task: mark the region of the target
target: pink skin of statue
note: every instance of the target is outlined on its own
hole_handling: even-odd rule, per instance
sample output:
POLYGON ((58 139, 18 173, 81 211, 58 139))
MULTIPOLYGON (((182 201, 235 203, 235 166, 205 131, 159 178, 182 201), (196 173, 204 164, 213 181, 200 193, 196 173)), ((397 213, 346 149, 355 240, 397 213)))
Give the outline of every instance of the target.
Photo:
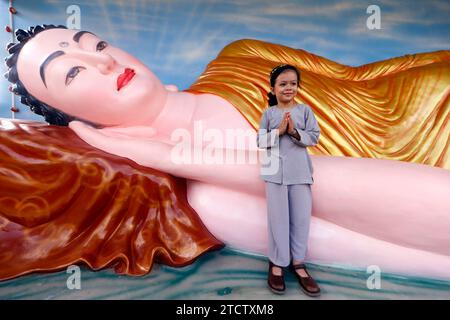
MULTIPOLYGON (((104 129, 96 129, 76 120, 68 125, 82 139, 92 146, 113 154, 128 158, 139 164, 188 179, 188 200, 206 226, 216 237, 235 249, 258 254, 266 254, 267 246, 265 184, 259 177, 260 164, 256 163, 202 163, 178 164, 173 161, 173 149, 176 144, 171 137, 175 130, 184 130, 194 138, 200 122, 203 130, 213 129, 225 136, 227 130, 249 130, 250 134, 246 151, 256 154, 263 152, 256 147, 256 132, 230 102, 214 95, 179 92, 174 85, 164 86, 144 64, 122 50, 109 45, 99 51, 95 51, 101 39, 89 33, 83 34, 77 43, 74 39, 75 30, 53 29, 39 34, 24 46, 18 60, 19 78, 31 94, 47 104, 74 116, 104 125, 104 129), (63 51, 64 54, 52 60, 45 68, 46 87, 40 75, 40 65, 54 51, 63 51), (127 68, 134 69, 134 75, 125 73, 128 82, 118 90, 117 79, 127 68), (66 85, 68 71, 77 66, 82 67, 74 78, 66 85), (61 42, 68 42, 69 46, 61 47, 61 42)), ((450 279, 450 172, 443 169, 397 161, 357 158, 313 156, 314 175, 313 196, 313 209, 307 261, 362 268, 376 264, 382 271, 439 278, 450 279)), ((211 145, 205 142, 200 146, 194 146, 193 153, 212 146, 217 150, 223 148, 219 143, 211 145)))

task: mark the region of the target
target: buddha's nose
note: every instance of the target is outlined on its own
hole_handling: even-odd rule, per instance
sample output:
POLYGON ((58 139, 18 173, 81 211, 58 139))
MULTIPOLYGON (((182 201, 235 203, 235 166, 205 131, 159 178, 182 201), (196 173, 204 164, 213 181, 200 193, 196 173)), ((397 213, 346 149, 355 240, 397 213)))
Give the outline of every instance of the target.
POLYGON ((83 50, 82 52, 81 50, 76 53, 79 59, 82 60, 95 67, 103 74, 106 74, 112 71, 116 63, 115 59, 110 55, 106 53, 98 52, 88 52, 83 50))
POLYGON ((105 74, 109 73, 113 69, 116 62, 112 56, 108 54, 104 53, 98 53, 98 55, 100 55, 97 65, 98 70, 103 74, 105 74))

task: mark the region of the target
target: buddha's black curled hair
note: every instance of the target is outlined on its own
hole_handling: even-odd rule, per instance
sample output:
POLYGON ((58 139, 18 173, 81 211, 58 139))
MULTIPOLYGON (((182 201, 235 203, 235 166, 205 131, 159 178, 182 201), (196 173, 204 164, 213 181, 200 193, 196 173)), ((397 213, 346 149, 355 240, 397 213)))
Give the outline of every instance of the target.
MULTIPOLYGON (((287 70, 294 70, 297 76, 297 86, 300 86, 300 73, 298 69, 295 66, 287 64, 281 64, 272 69, 271 73, 270 74, 270 83, 271 87, 275 87, 275 84, 276 80, 281 73, 287 70)), ((278 104, 277 100, 275 95, 270 92, 268 92, 268 102, 269 106, 273 106, 278 104)))
POLYGON ((78 119, 60 111, 40 101, 31 95, 19 79, 17 69, 17 65, 18 57, 24 45, 31 39, 41 32, 46 30, 58 28, 63 29, 67 29, 67 27, 60 25, 57 26, 53 25, 44 25, 40 26, 31 27, 27 30, 17 29, 15 33, 18 43, 9 43, 6 49, 10 55, 5 59, 8 70, 5 74, 5 78, 13 84, 11 87, 13 93, 17 95, 21 96, 21 103, 30 107, 31 111, 44 117, 46 122, 54 125, 67 126, 70 121, 78 119))

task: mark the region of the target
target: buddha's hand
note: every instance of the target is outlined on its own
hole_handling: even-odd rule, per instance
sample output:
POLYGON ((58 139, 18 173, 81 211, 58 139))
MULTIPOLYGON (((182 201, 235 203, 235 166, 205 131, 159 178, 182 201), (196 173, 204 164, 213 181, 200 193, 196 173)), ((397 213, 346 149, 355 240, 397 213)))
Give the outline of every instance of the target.
POLYGON ((145 127, 113 128, 97 129, 79 121, 71 121, 69 126, 81 139, 90 145, 101 150, 112 154, 131 159, 139 164, 160 170, 164 170, 164 162, 169 158, 170 154, 171 146, 166 142, 156 139, 155 130, 150 128, 145 127))
POLYGON ((127 138, 131 137, 140 138, 152 138, 156 136, 156 130, 153 128, 146 126, 134 126, 132 127, 108 127, 100 129, 102 133, 108 134, 110 136, 122 137, 127 138))

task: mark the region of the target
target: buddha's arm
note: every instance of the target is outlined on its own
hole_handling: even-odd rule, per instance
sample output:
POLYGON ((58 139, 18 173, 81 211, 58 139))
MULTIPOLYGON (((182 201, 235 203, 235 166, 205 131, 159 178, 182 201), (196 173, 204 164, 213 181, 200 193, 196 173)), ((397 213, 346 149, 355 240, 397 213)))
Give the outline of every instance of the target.
POLYGON ((227 155, 231 155, 233 160, 236 155, 237 150, 223 149, 215 149, 211 150, 193 147, 189 150, 182 150, 172 142, 146 138, 118 135, 107 130, 96 129, 77 121, 72 121, 69 126, 82 140, 91 145, 106 152, 130 159, 141 165, 152 168, 176 176, 223 186, 244 192, 260 195, 264 194, 264 183, 259 179, 258 150, 246 151, 247 158, 240 165, 234 160, 227 162, 227 155), (253 162, 248 160, 253 158, 253 162))

